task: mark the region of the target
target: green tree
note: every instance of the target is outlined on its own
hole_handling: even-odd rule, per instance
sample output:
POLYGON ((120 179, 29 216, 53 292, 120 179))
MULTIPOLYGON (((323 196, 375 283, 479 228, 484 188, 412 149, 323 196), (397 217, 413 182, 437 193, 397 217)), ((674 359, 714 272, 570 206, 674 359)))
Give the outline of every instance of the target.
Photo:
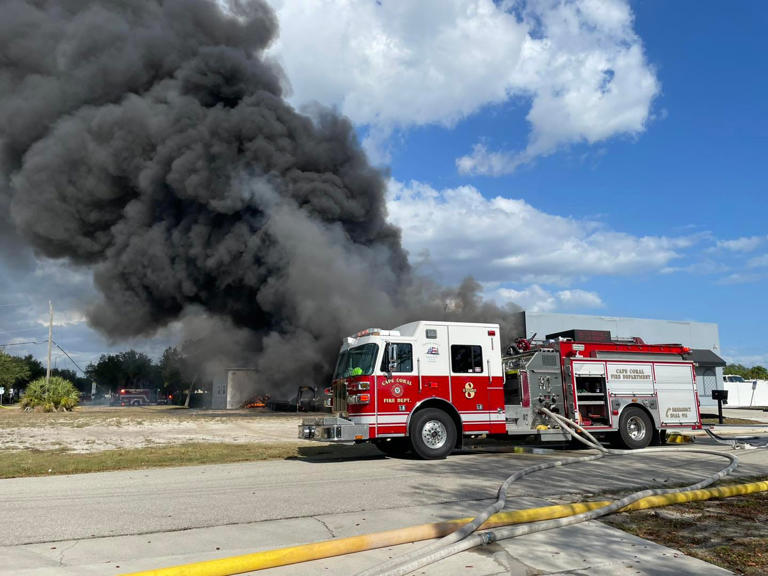
POLYGON ((25 383, 29 380, 30 370, 24 359, 14 356, 9 355, 4 352, 0 351, 0 386, 7 388, 17 387, 25 383))
POLYGON ((751 379, 764 380, 768 380, 768 369, 762 366, 758 365, 749 369, 748 374, 748 378, 751 379))
POLYGON ((159 388, 162 382, 160 370, 147 355, 133 350, 111 355, 102 355, 96 364, 89 364, 86 369, 86 376, 89 382, 94 381, 102 388, 108 389, 113 393, 122 388, 159 388))
POLYGON ((24 356, 23 360, 29 369, 30 372, 28 381, 32 381, 42 377, 46 375, 46 369, 42 362, 29 353, 28 355, 24 356))
POLYGON ((163 383, 162 387, 164 394, 172 396, 177 401, 181 399, 185 381, 185 373, 187 369, 187 365, 184 355, 176 347, 168 347, 164 351, 159 363, 159 368, 163 383))
POLYGON ((724 374, 738 375, 747 378, 749 369, 744 366, 740 364, 727 364, 724 370, 724 374))
POLYGON ((26 409, 40 409, 46 412, 57 411, 67 411, 71 410, 78 404, 80 395, 73 383, 63 378, 55 376, 51 376, 49 380, 45 378, 40 378, 30 383, 28 386, 25 394, 21 400, 21 405, 26 409))
POLYGON ((117 355, 101 355, 99 361, 95 364, 89 364, 86 368, 86 376, 91 380, 96 382, 99 387, 111 391, 115 391, 122 387, 125 387, 126 376, 123 371, 121 361, 117 355))

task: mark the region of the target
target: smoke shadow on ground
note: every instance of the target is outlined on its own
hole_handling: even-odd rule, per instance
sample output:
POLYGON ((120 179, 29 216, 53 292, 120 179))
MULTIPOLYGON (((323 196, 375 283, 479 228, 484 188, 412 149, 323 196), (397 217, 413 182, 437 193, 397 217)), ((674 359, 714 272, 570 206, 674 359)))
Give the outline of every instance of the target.
MULTIPOLYGON (((512 508, 516 497, 545 497, 571 495, 576 499, 608 492, 621 492, 647 488, 666 488, 693 484, 718 471, 728 464, 725 459, 682 451, 678 454, 613 456, 595 461, 554 468, 536 472, 512 484, 507 495, 512 508)), ((444 501, 490 498, 495 498, 498 487, 508 476, 529 466, 568 458, 589 455, 591 451, 557 450, 547 454, 512 454, 467 452, 454 454, 440 464, 418 461, 403 461, 405 472, 417 472, 430 480, 425 484, 444 501), (480 486, 487 486, 486 490, 479 490, 480 486)))
POLYGON ((301 462, 314 463, 348 462, 348 461, 386 459, 386 456, 373 445, 368 444, 359 446, 355 445, 332 445, 310 446, 303 446, 298 448, 298 456, 286 458, 288 459, 301 462))
MULTIPOLYGON (((509 475, 530 466, 571 457, 588 455, 589 451, 554 450, 545 454, 529 454, 471 451, 456 452, 444 460, 424 461, 414 457, 394 458, 382 456, 372 445, 302 448, 298 460, 308 463, 345 462, 360 460, 376 461, 383 474, 397 473, 400 479, 398 490, 407 491, 415 497, 414 504, 456 503, 466 507, 466 512, 469 516, 496 498, 498 488, 509 475)), ((619 493, 652 487, 665 488, 690 485, 716 472, 726 465, 724 458, 682 452, 678 454, 614 456, 596 461, 549 469, 535 473, 514 483, 507 492, 507 509, 526 507, 525 499, 530 497, 547 498, 556 501, 576 501, 607 493, 619 493)))

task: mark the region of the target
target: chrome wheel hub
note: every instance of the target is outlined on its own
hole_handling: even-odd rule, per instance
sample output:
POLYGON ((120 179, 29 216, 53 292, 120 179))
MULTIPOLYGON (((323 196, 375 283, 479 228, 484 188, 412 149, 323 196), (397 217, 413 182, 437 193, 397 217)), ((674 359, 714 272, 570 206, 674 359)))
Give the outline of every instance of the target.
POLYGON ((627 422, 627 430, 629 437, 636 441, 642 440, 646 434, 646 428, 645 423, 641 417, 635 416, 631 416, 627 422))
POLYGON ((424 426, 422 430, 422 439, 427 446, 431 449, 439 449, 447 442, 447 431, 442 422, 435 420, 429 420, 424 426))

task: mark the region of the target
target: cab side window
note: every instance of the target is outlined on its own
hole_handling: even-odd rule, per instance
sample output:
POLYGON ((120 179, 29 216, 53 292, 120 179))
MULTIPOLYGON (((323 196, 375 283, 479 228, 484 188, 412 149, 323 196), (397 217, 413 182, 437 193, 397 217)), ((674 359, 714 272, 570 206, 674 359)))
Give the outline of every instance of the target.
POLYGON ((390 372, 389 363, 389 350, 391 346, 396 346, 396 357, 397 355, 396 366, 390 371, 394 373, 409 373, 413 371, 413 366, 412 345, 409 343, 388 343, 385 348, 381 366, 381 372, 390 372))
POLYGON ((483 373, 482 347, 475 345, 451 345, 451 369, 453 373, 483 373))

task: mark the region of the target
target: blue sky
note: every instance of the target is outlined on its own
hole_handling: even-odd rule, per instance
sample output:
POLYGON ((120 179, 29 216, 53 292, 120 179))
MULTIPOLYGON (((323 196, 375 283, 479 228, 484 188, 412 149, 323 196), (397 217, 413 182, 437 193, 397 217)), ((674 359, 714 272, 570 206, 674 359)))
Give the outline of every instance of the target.
MULTIPOLYGON (((762 328, 768 320, 762 295, 768 279, 765 254, 768 249, 766 178, 762 160, 768 148, 765 108, 768 101, 768 43, 762 32, 768 22, 768 6, 757 2, 737 2, 726 11, 717 2, 633 2, 634 30, 641 39, 647 59, 660 84, 660 93, 654 98, 644 130, 636 135, 619 134, 597 144, 575 143, 502 177, 460 175, 452 166, 454 158, 467 150, 467 143, 483 138, 490 142, 511 145, 525 141, 527 103, 523 101, 488 107, 453 128, 427 127, 414 130, 392 154, 392 175, 401 180, 417 179, 443 188, 471 184, 488 197, 499 195, 524 199, 541 212, 602 222, 614 230, 638 236, 646 235, 690 238, 692 243, 668 263, 679 271, 640 266, 625 275, 593 275, 573 285, 598 294, 604 305, 594 308, 559 306, 553 311, 718 322, 723 353, 735 360, 765 363, 768 358, 768 340, 762 328)), ((528 231, 546 244, 546 230, 528 231)))
MULTIPOLYGON (((372 160, 389 171, 389 217, 403 229, 403 241, 416 268, 449 285, 472 273, 485 287, 486 296, 500 302, 513 301, 530 310, 716 322, 720 328, 721 353, 730 361, 768 365, 767 314, 762 295, 768 279, 767 177, 761 161, 767 150, 768 64, 768 4, 754 0, 725 4, 712 1, 528 1, 452 0, 302 4, 272 0, 282 32, 269 54, 284 67, 295 107, 317 101, 351 117, 372 160)), ((93 296, 89 273, 42 261, 36 267, 14 271, 5 263, 0 281, 0 335, 13 343, 46 336, 47 298, 56 300, 57 320, 54 337, 83 366, 105 351, 134 347, 155 355, 179 336, 174 325, 153 338, 110 344, 88 327, 83 311, 93 296)), ((45 354, 42 345, 21 345, 7 350, 45 354)))

